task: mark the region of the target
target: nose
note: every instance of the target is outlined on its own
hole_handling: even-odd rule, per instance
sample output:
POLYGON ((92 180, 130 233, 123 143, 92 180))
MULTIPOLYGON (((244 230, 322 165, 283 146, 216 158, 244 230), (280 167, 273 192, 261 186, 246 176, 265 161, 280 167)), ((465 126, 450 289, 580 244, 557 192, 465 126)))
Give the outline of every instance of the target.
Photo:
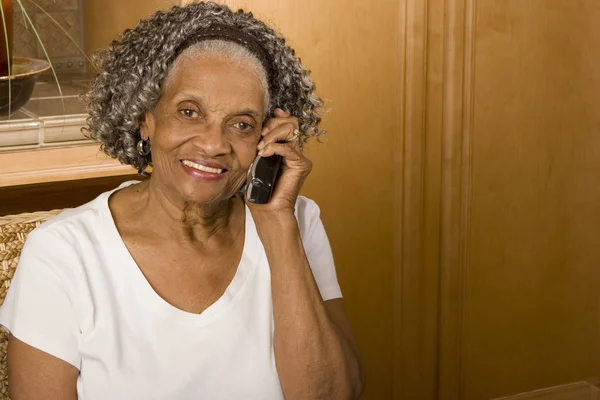
POLYGON ((194 144, 202 153, 211 158, 215 158, 221 155, 228 154, 231 150, 231 146, 227 138, 226 133, 222 128, 221 124, 216 122, 209 124, 205 128, 195 136, 193 140, 194 144))

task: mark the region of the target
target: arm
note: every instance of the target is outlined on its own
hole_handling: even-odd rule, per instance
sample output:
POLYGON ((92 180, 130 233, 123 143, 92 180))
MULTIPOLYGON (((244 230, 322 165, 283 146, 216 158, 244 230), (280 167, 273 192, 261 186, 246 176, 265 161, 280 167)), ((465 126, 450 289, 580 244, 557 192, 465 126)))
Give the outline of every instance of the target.
POLYGON ((70 364, 35 348, 10 335, 8 345, 8 367, 10 396, 12 400, 34 400, 38 399, 77 400, 77 395, 76 383, 79 372, 77 368, 70 364))
POLYGON ((77 399, 76 384, 80 362, 78 347, 78 339, 80 331, 73 299, 71 268, 69 266, 74 265, 73 253, 60 237, 39 227, 29 234, 20 257, 19 263, 4 302, 0 308, 0 324, 10 332, 8 343, 8 372, 10 396, 13 400, 30 399, 77 399))
POLYGON ((274 343, 276 364, 286 399, 356 399, 362 391, 364 377, 356 345, 340 299, 323 302, 306 257, 294 213, 273 215, 269 213, 259 216, 255 219, 260 237, 265 249, 271 270, 273 306, 275 328, 274 343))
POLYGON ((311 163, 301 152, 297 143, 277 143, 293 136, 294 129, 298 129, 298 121, 283 111, 275 110, 275 118, 268 121, 262 133, 264 137, 259 146, 260 154, 266 157, 277 154, 284 158, 283 169, 270 202, 264 205, 248 204, 254 219, 270 265, 275 330, 274 337, 275 362, 286 399, 357 399, 363 389, 364 376, 356 345, 340 299, 323 302, 304 248, 294 210, 299 190, 311 168, 311 163))

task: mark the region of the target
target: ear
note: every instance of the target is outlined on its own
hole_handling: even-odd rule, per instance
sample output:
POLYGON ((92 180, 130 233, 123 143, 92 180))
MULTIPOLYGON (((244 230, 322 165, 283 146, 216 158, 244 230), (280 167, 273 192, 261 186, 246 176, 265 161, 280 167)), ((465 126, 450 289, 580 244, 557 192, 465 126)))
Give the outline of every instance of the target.
POLYGON ((150 140, 152 143, 153 139, 155 130, 156 123, 155 125, 155 119, 153 113, 149 110, 144 116, 144 118, 140 125, 140 132, 142 140, 150 140))

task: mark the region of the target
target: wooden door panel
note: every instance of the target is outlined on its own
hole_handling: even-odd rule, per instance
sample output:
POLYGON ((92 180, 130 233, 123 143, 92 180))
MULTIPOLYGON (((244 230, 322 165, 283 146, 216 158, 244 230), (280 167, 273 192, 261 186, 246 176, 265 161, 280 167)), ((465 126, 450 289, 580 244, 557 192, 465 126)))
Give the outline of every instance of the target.
POLYGON ((475 39, 473 154, 470 223, 469 265, 462 284, 465 290, 462 348, 462 399, 485 399, 600 376, 599 320, 600 246, 600 75, 600 4, 595 0, 507 0, 503 1, 479 0, 477 4, 477 27, 475 39))

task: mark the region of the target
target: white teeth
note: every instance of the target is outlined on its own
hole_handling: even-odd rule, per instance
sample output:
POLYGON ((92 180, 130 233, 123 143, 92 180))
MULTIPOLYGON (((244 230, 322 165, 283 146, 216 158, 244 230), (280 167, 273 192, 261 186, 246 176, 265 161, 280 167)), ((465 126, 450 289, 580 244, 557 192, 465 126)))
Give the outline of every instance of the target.
POLYGON ((183 160, 182 163, 187 166, 201 171, 215 174, 219 174, 223 172, 223 169, 213 168, 201 165, 188 160, 183 160))

